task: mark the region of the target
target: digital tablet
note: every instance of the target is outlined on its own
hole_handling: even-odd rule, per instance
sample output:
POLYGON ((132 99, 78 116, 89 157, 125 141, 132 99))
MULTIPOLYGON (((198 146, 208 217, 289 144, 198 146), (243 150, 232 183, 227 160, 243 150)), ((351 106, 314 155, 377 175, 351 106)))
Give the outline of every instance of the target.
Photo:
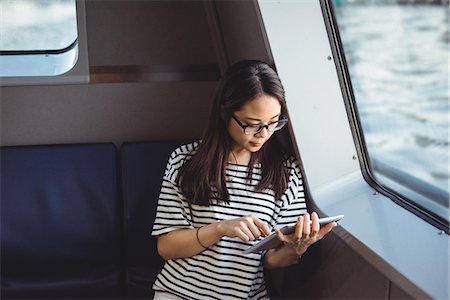
MULTIPOLYGON (((276 248, 282 245, 282 243, 277 237, 275 232, 274 232, 262 240, 258 242, 244 251, 245 254, 251 253, 255 253, 261 251, 269 249, 276 248)), ((337 215, 337 216, 322 218, 319 219, 319 223, 320 225, 329 223, 341 220, 345 215, 337 215)), ((290 226, 282 227, 281 232, 284 234, 292 234, 295 230, 295 225, 290 226)))

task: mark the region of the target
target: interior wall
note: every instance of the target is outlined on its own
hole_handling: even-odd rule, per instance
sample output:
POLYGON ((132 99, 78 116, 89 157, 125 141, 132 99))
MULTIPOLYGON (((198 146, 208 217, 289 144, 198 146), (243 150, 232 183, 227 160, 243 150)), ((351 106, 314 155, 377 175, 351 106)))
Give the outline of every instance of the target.
POLYGON ((389 281, 380 273, 371 266, 361 257, 353 252, 336 234, 331 233, 320 242, 312 246, 303 256, 298 265, 277 271, 273 276, 277 277, 275 291, 277 299, 389 299, 389 281))
POLYGON ((258 59, 269 63, 273 63, 270 52, 270 48, 265 37, 264 27, 261 22, 257 1, 226 0, 228 1, 215 1, 217 16, 220 23, 220 28, 223 38, 223 44, 226 50, 226 57, 229 64, 236 62, 243 59, 258 59))
POLYGON ((120 146, 121 142, 160 139, 191 138, 200 136, 206 124, 211 102, 217 85, 217 79, 201 75, 191 80, 189 75, 180 78, 178 73, 204 66, 213 66, 218 64, 216 52, 210 34, 206 12, 202 1, 105 1, 86 0, 86 17, 89 63, 92 78, 97 78, 93 71, 98 67, 106 67, 113 72, 108 78, 113 79, 97 83, 66 85, 46 85, 1 87, 1 145, 20 145, 97 142, 113 142, 120 146), (156 65, 157 80, 127 80, 127 71, 140 69, 154 71, 156 65), (171 74, 164 73, 168 66, 171 74))
POLYGON ((164 64, 205 64, 218 63, 208 27, 208 22, 202 1, 149 1, 135 0, 129 1, 105 0, 99 1, 90 0, 86 1, 89 54, 90 65, 94 66, 109 65, 141 65, 164 64))
POLYGON ((408 294, 400 287, 393 283, 373 266, 363 257, 357 253, 348 245, 353 238, 342 229, 338 227, 318 243, 314 245, 303 255, 298 264, 284 269, 279 269, 269 272, 268 276, 273 280, 269 290, 272 294, 274 299, 411 299, 420 298, 408 294))
POLYGON ((215 90, 215 83, 202 82, 196 83, 174 83, 144 83, 46 86, 10 87, 2 89, 2 145, 21 145, 75 143, 108 142, 113 142, 119 145, 125 141, 134 141, 164 139, 190 138, 199 136, 204 128, 209 109, 208 101, 212 98, 215 90))

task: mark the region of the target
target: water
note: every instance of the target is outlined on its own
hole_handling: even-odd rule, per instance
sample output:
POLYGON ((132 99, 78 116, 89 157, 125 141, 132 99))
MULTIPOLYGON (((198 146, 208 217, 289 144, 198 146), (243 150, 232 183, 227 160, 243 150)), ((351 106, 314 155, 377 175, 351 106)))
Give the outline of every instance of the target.
POLYGON ((57 50, 65 48, 71 44, 76 40, 77 36, 76 6, 74 0, 0 0, 0 50, 18 51, 25 50, 57 50))
POLYGON ((449 45, 449 8, 444 5, 354 5, 346 4, 335 7, 336 16, 361 120, 369 155, 445 191, 449 192, 449 75, 448 71, 449 45))

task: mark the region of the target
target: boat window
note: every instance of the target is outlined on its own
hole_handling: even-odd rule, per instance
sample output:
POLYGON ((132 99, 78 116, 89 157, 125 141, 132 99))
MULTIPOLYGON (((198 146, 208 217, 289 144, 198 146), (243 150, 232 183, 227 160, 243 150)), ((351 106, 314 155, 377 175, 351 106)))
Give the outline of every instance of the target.
POLYGON ((363 133, 371 176, 382 186, 406 199, 417 208, 448 224, 449 212, 449 108, 448 82, 449 18, 448 1, 395 1, 333 0, 334 12, 338 26, 350 79, 363 133))
POLYGON ((6 77, 15 76, 52 76, 61 74, 71 69, 75 64, 78 56, 76 2, 75 0, 1 0, 0 5, 0 62, 2 66, 0 76, 6 77))

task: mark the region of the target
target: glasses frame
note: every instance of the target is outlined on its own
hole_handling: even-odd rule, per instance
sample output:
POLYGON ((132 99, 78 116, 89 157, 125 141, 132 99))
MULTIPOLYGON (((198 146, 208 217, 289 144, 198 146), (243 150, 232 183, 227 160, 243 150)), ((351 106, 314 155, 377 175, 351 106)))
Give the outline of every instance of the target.
POLYGON ((264 124, 255 124, 253 125, 258 125, 259 127, 257 131, 252 133, 247 133, 246 130, 247 127, 252 126, 252 124, 248 124, 246 125, 241 122, 235 115, 233 112, 228 112, 228 113, 237 123, 243 130, 245 135, 254 135, 259 133, 264 128, 265 128, 270 132, 275 132, 281 129, 287 124, 288 120, 287 116, 281 115, 279 120, 263 125, 264 124), (279 123, 282 122, 282 126, 278 128, 273 130, 269 129, 270 124, 279 123))

